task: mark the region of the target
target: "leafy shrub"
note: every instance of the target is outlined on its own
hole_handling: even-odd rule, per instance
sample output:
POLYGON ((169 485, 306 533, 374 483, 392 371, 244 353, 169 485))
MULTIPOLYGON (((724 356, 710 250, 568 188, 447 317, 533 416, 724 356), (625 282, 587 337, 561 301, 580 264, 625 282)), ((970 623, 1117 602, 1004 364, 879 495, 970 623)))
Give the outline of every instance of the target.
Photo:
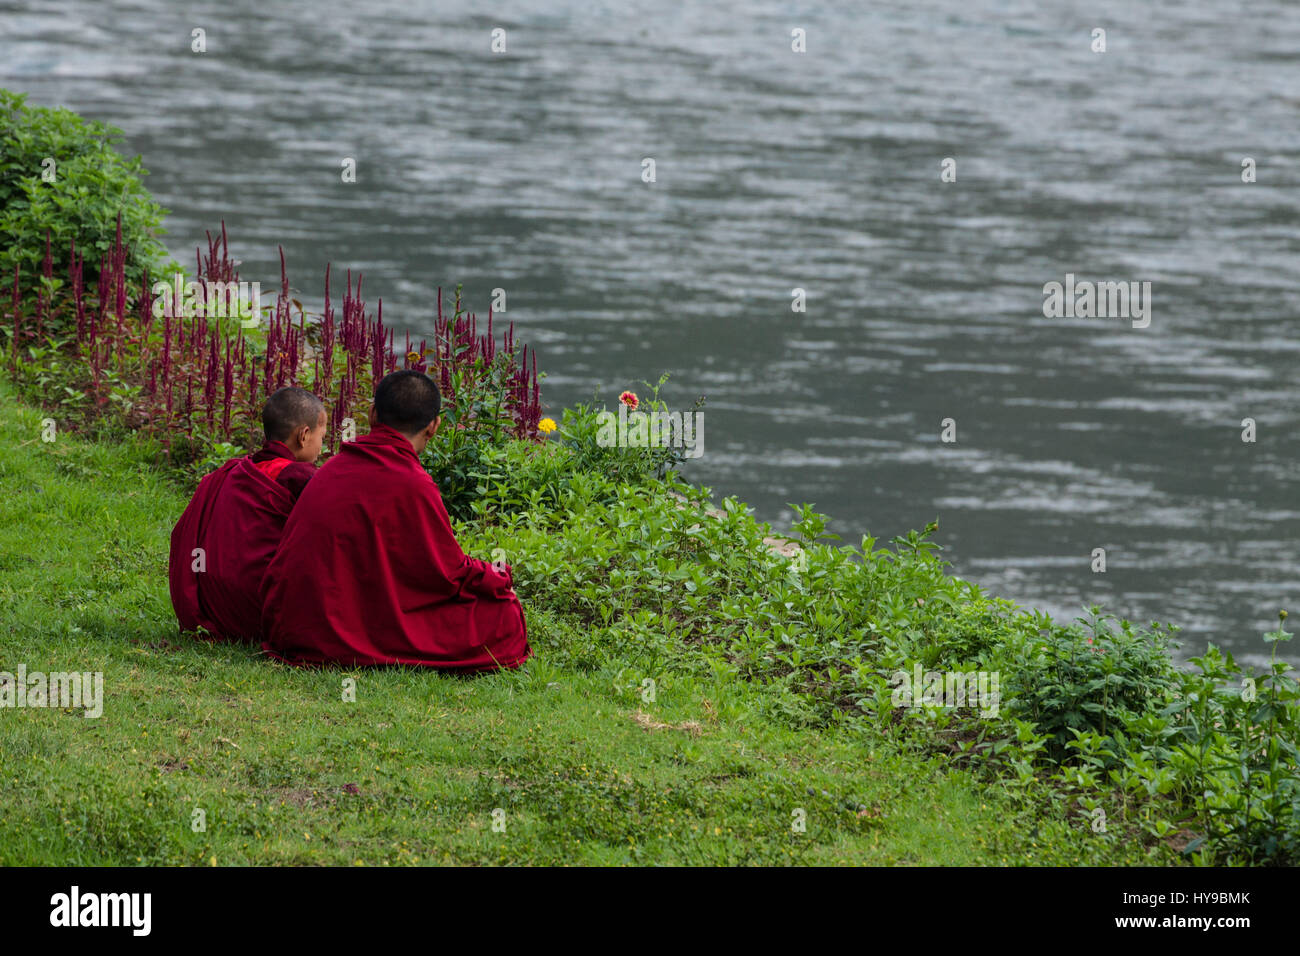
POLYGON ((1252 863, 1294 864, 1300 861, 1300 781, 1295 772, 1300 763, 1296 732, 1300 722, 1300 684, 1286 673, 1291 666, 1276 659, 1277 645, 1293 637, 1280 626, 1263 637, 1273 645, 1273 655, 1266 674, 1245 676, 1230 656, 1211 647, 1206 655, 1192 660, 1201 673, 1181 675, 1181 692, 1177 701, 1160 714, 1172 721, 1159 742, 1172 749, 1168 762, 1192 806, 1177 822, 1195 824, 1202 837, 1187 848, 1194 851, 1202 840, 1217 854, 1252 863))
POLYGON ((1037 633, 1040 624, 1050 624, 1050 620, 1024 611, 1006 599, 990 598, 957 604, 949 612, 935 617, 925 631, 924 639, 917 649, 917 658, 926 670, 948 670, 995 669, 994 664, 1007 645, 1024 639, 1027 634, 1037 633))
MULTIPOLYGON (((666 442, 646 447, 624 447, 611 442, 611 417, 618 413, 607 409, 596 394, 591 403, 580 403, 564 411, 560 435, 575 451, 574 469, 608 475, 616 481, 637 484, 649 478, 661 479, 678 470, 686 460, 686 449, 676 442, 666 442)), ((648 399, 634 399, 636 411, 650 414, 671 413, 668 403, 659 397, 660 390, 670 376, 665 372, 656 384, 644 383, 649 393, 648 399)), ((692 415, 703 408, 705 400, 702 396, 682 415, 692 415)))
POLYGON ((542 408, 535 352, 529 365, 529 351, 526 345, 516 355, 513 322, 503 334, 498 348, 489 311, 485 334, 479 335, 476 316, 465 311, 458 286, 452 313, 444 318, 440 291, 432 348, 423 343, 407 354, 408 367, 428 372, 438 380, 443 399, 443 419, 439 434, 426 448, 424 463, 439 489, 448 512, 457 519, 470 516, 475 502, 489 493, 504 504, 511 496, 503 491, 515 469, 528 464, 529 452, 541 439, 542 408), (511 454, 506 447, 517 441, 511 454))
MULTIPOLYGON (((1120 809, 1156 838, 1183 837, 1181 851, 1201 863, 1293 864, 1300 861, 1300 786, 1296 732, 1300 711, 1300 696, 1296 681, 1285 673, 1291 666, 1276 660, 1276 644, 1292 637, 1280 628, 1264 636, 1275 648, 1267 674, 1246 675, 1231 656, 1211 646, 1204 655, 1190 659, 1197 672, 1175 672, 1176 689, 1167 705, 1130 715, 1123 725, 1107 734, 1072 730, 1070 765, 1056 775, 1061 784, 1087 792, 1117 791, 1123 800, 1120 809)), ((1099 805, 1100 796, 1091 796, 1088 805, 1099 805)))
POLYGON ((430 467, 452 517, 465 519, 476 518, 486 521, 500 520, 504 516, 523 512, 542 514, 559 506, 576 477, 582 474, 574 466, 573 450, 561 441, 551 439, 539 442, 512 440, 497 446, 484 444, 472 449, 472 458, 457 460, 450 456, 446 447, 431 448, 430 456, 442 461, 442 478, 430 467), (444 476, 452 474, 450 481, 444 476))
MULTIPOLYGON (((556 507, 574 474, 600 474, 614 486, 641 487, 668 477, 682 462, 684 449, 678 446, 628 447, 601 444, 599 438, 605 409, 582 403, 564 410, 561 424, 548 437, 537 429, 541 411, 540 400, 534 397, 520 414, 508 397, 519 393, 512 381, 517 371, 480 354, 451 367, 444 374, 443 392, 453 396, 445 410, 440 436, 426 448, 425 465, 437 484, 449 514, 458 519, 556 507), (469 396, 464 403, 454 401, 457 393, 469 396), (521 434, 534 440, 518 441, 521 434)), ((651 398, 643 404, 649 409, 668 411, 668 404, 658 399, 658 386, 651 386, 651 398)))
POLYGON ((8 286, 17 265, 26 291, 35 288, 48 238, 60 257, 73 243, 89 264, 88 278, 95 279, 113 247, 116 219, 121 214, 123 240, 130 251, 125 271, 132 285, 139 285, 146 269, 159 277, 170 257, 159 240, 166 211, 154 201, 140 181, 146 174, 139 157, 128 159, 116 152, 122 131, 84 119, 67 110, 25 106, 25 96, 0 88, 0 251, 0 268, 8 286), (52 182, 42 176, 49 168, 52 182))
POLYGON ((1167 639, 1157 624, 1151 632, 1135 630, 1128 621, 1118 622, 1093 607, 1087 620, 1082 618, 1069 627, 1054 625, 1018 644, 1012 644, 998 662, 1002 675, 1002 701, 1012 715, 1028 720, 1052 738, 1046 752, 1056 760, 1063 758, 1074 731, 1090 731, 1105 735, 1136 715, 1166 704, 1176 686, 1176 672, 1169 655, 1167 639))

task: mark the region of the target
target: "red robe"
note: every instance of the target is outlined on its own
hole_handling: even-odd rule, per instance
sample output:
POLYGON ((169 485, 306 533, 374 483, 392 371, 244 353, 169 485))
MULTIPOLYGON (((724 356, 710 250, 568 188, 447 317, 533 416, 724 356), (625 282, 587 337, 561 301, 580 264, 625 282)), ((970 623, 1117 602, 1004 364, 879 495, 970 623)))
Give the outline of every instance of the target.
POLYGON ((465 554, 455 539, 438 490, 407 438, 389 427, 377 426, 367 435, 345 444, 305 488, 285 527, 283 539, 266 573, 263 591, 264 649, 276 658, 295 664, 337 663, 348 666, 404 664, 470 671, 519 666, 530 654, 522 606, 512 592, 511 572, 465 554))
POLYGON ((203 479, 172 533, 169 560, 169 588, 181 631, 204 630, 216 640, 261 641, 260 592, 263 575, 280 541, 283 529, 294 503, 294 495, 282 481, 284 470, 295 462, 280 456, 254 463, 249 456, 233 459, 203 479), (202 557, 194 555, 195 549, 203 549, 202 557))

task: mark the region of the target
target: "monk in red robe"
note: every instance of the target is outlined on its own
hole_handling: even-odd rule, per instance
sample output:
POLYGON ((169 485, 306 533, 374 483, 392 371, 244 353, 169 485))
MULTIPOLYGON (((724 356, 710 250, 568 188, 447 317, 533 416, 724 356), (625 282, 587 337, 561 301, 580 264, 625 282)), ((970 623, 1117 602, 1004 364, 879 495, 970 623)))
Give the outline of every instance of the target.
POLYGON ((438 489, 418 458, 440 425, 441 398, 436 383, 423 373, 404 369, 387 375, 376 388, 369 434, 346 443, 309 484, 289 518, 279 548, 267 570, 263 593, 264 649, 274 657, 294 664, 417 665, 464 672, 518 667, 530 654, 523 611, 513 587, 511 570, 466 555, 455 538, 438 489))
POLYGON ((319 398, 301 388, 287 387, 272 393, 263 410, 264 445, 258 452, 232 460, 203 479, 172 533, 169 560, 169 585, 173 605, 182 632, 203 630, 213 639, 258 642, 262 639, 260 590, 264 573, 277 547, 293 505, 316 471, 314 463, 319 456, 326 427, 326 412, 319 398))

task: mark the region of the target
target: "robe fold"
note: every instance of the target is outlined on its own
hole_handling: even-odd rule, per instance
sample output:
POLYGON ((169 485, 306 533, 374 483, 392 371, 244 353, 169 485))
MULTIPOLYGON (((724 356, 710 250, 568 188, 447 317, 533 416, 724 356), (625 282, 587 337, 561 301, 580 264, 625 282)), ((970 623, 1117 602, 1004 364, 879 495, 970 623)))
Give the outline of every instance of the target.
POLYGON ((293 664, 337 663, 346 666, 417 665, 470 672, 520 665, 530 654, 522 606, 513 593, 511 572, 465 554, 457 542, 437 488, 406 437, 386 426, 376 426, 370 434, 345 443, 308 484, 289 518, 280 545, 267 570, 263 587, 264 649, 272 656, 293 664))
POLYGON ((169 589, 181 631, 204 630, 216 640, 258 641, 262 640, 260 594, 263 575, 280 541, 285 524, 294 504, 294 494, 276 479, 290 462, 281 457, 255 464, 248 456, 232 460, 204 478, 172 532, 169 559, 169 589))

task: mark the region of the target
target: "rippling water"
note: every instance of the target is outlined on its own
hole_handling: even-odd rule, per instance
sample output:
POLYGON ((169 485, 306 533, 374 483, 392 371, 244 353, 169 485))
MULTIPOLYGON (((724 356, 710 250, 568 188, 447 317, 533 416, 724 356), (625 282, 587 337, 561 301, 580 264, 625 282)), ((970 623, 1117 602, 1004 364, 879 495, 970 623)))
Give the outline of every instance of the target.
POLYGON ((686 473, 785 525, 789 502, 814 501, 851 540, 867 530, 883 540, 935 518, 956 572, 1022 602, 1068 616, 1097 601, 1121 616, 1182 624, 1187 655, 1213 641, 1257 662, 1277 609, 1300 598, 1300 511, 1293 474, 1300 445, 1296 255, 1300 250, 1300 6, 1286 1, 1098 3, 1078 13, 1035 2, 601 4, 424 2, 200 3, 0 0, 0 83, 121 126, 152 173, 148 184, 171 213, 169 245, 180 256, 223 217, 249 278, 276 276, 276 244, 284 244, 295 286, 317 296, 325 261, 365 271, 369 296, 383 295, 385 316, 418 332, 430 328, 434 287, 461 284, 480 311, 498 286, 524 338, 540 348, 551 408, 674 373, 664 395, 683 406, 706 393, 706 453, 686 473), (1110 319, 1045 319, 1042 285, 1065 277, 1153 283, 1151 327, 1110 319), (340 182, 341 158, 358 159, 358 183, 340 182), (506 29, 507 54, 490 53, 490 30, 506 29), (1240 182, 1242 157, 1258 162, 1258 183, 1240 182), (792 28, 807 30, 807 54, 790 52, 792 28), (957 182, 940 182, 942 158, 957 159, 957 182), (208 53, 190 52, 193 28, 206 29, 208 53), (792 288, 807 289, 807 313, 791 312, 792 288), (1107 549, 1107 573, 1090 572, 1094 547, 1107 549), (656 159, 657 183, 640 181, 642 158, 656 159), (956 419, 957 443, 940 442, 942 419, 956 419), (1259 441, 1240 441, 1245 417, 1258 421, 1259 441), (1107 30, 1105 54, 1090 51, 1094 27, 1107 30))

